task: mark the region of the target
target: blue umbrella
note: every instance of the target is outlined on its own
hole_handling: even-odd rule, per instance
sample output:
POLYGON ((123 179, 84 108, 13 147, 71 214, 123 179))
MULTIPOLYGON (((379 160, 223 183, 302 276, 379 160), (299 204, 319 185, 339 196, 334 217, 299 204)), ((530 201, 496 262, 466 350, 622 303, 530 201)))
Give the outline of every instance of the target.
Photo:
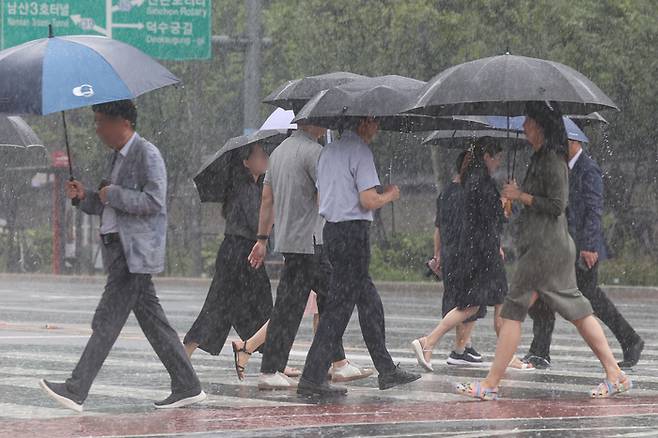
POLYGON ((0 112, 15 114, 34 114, 43 115, 108 102, 133 98, 153 90, 178 83, 179 79, 152 58, 130 45, 104 37, 96 36, 78 36, 54 37, 35 40, 0 52, 0 112))
MULTIPOLYGON (((468 116, 463 118, 469 120, 478 121, 487 125, 493 129, 504 131, 507 130, 507 117, 503 116, 490 116, 472 117, 468 116)), ((568 139, 578 141, 584 143, 589 143, 589 139, 579 127, 568 116, 563 116, 564 124, 568 139)), ((509 130, 513 132, 523 132, 523 124, 525 120, 525 116, 509 117, 509 130)), ((460 118, 459 116, 455 116, 455 118, 460 118)))
MULTIPOLYGON (((466 121, 481 123, 481 129, 490 129, 502 131, 522 133, 525 116, 508 117, 504 116, 453 116, 454 119, 460 119, 466 121)), ((566 116, 563 116, 564 124, 568 139, 578 141, 584 143, 589 143, 589 139, 573 120, 566 116)), ((516 145, 514 145, 514 150, 513 159, 511 165, 511 174, 513 177, 515 168, 516 156, 516 145)), ((508 135, 508 142, 511 146, 512 142, 508 135)), ((508 175, 510 174, 508 160, 508 175)), ((429 136, 427 140, 431 140, 429 136)))
POLYGON ((127 44, 101 36, 77 36, 55 37, 49 25, 49 37, 24 43, 0 52, 0 113, 45 115, 61 111, 67 155, 69 159, 69 173, 72 181, 73 176, 66 120, 64 111, 118 100, 131 99, 150 91, 180 82, 178 78, 146 54, 127 44))

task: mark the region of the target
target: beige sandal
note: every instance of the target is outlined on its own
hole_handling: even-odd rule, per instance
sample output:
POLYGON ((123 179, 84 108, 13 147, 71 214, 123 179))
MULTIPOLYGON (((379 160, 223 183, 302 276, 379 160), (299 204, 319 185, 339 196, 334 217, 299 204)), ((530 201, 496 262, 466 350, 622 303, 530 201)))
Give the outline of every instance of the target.
POLYGON ((421 367, 428 371, 432 372, 434 371, 431 362, 427 361, 424 356, 424 352, 431 352, 431 350, 424 349, 420 339, 415 339, 411 344, 413 352, 414 352, 418 363, 421 367))
POLYGON ((590 392, 591 398, 608 398, 618 394, 620 394, 629 390, 632 389, 633 385, 632 381, 626 374, 622 372, 621 377, 617 381, 613 383, 606 379, 590 392))
POLYGON ((461 383, 457 384, 455 388, 457 394, 467 396, 473 398, 479 399, 485 401, 493 401, 498 400, 498 388, 486 388, 482 387, 479 381, 472 383, 473 382, 461 383))

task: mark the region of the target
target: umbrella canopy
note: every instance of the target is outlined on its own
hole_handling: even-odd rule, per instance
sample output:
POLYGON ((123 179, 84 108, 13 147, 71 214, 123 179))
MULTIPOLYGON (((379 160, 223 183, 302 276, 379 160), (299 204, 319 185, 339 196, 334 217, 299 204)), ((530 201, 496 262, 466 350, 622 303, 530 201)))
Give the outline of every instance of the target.
POLYGON ((212 156, 203 164, 193 179, 200 197, 201 202, 225 202, 232 184, 233 173, 231 168, 235 151, 241 148, 256 144, 260 144, 264 147, 269 147, 276 146, 288 137, 289 130, 285 129, 279 130, 273 129, 271 130, 260 130, 248 135, 244 135, 231 138, 212 156))
POLYGON ((574 120, 574 121, 581 129, 588 126, 601 125, 606 125, 609 123, 599 112, 595 112, 587 115, 571 115, 568 117, 574 120))
POLYGON ((0 117, 0 147, 7 147, 24 149, 36 147, 43 148, 44 146, 41 140, 27 123, 20 116, 10 116, 8 117, 0 117))
POLYGON ((297 129, 297 125, 291 122, 295 118, 293 110, 286 110, 282 108, 277 108, 265 121, 260 128, 260 130, 279 129, 297 129))
POLYGON ((396 75, 383 76, 358 80, 320 92, 304 106, 293 121, 326 127, 330 129, 341 129, 351 120, 366 117, 373 117, 378 121, 382 130, 403 131, 423 131, 436 129, 459 128, 466 128, 480 124, 476 121, 464 120, 454 120, 450 118, 440 118, 399 113, 409 105, 411 100, 425 84, 425 82, 410 78, 396 75))
POLYGON ((548 101, 557 102, 562 114, 586 114, 605 109, 618 109, 612 100, 591 81, 582 74, 568 66, 556 62, 534 58, 506 54, 498 56, 480 59, 453 66, 435 76, 418 94, 415 102, 408 107, 409 112, 439 116, 444 115, 507 115, 512 116, 524 114, 526 103, 532 101, 548 101))
MULTIPOLYGON (((483 124, 483 129, 491 129, 503 131, 503 137, 507 134, 504 132, 507 131, 507 117, 501 116, 455 116, 455 119, 459 119, 475 121, 483 124)), ((585 143, 589 143, 589 139, 581 129, 569 117, 563 116, 563 119, 568 139, 585 143)), ((523 124, 526 116, 509 117, 509 131, 516 133, 524 133, 523 124)))
POLYGON ((289 110, 298 111, 315 95, 320 91, 344 84, 359 79, 363 79, 368 77, 353 73, 340 71, 297 79, 289 81, 283 84, 264 99, 263 102, 289 110))
POLYGON ((63 37, 51 37, 28 42, 0 52, 0 113, 43 115, 107 102, 133 98, 155 89, 178 83, 179 79, 150 57, 130 45, 104 37, 96 36, 67 36, 63 37))
MULTIPOLYGON (((482 137, 501 138, 501 145, 505 145, 508 143, 507 132, 501 130, 487 129, 481 130, 437 130, 433 132, 422 141, 422 144, 435 145, 455 149, 464 149, 470 146, 475 139, 482 137)), ((508 139, 516 146, 523 144, 527 141, 523 133, 516 132, 508 139)))

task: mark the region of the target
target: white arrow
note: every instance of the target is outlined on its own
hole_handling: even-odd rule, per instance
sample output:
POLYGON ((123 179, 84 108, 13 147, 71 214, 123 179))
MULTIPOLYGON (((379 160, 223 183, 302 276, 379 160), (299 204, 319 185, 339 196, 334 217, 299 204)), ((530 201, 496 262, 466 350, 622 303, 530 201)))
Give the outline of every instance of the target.
MULTIPOLYGON (((82 28, 81 24, 83 20, 87 19, 78 14, 75 14, 70 16, 71 19, 75 25, 82 28)), ((83 27, 83 30, 92 30, 103 35, 107 35, 107 30, 95 24, 89 29, 84 29, 83 27)))
POLYGON ((121 5, 116 5, 112 7, 112 12, 117 12, 121 11, 128 12, 134 7, 139 7, 143 5, 145 0, 131 0, 128 8, 124 7, 121 5))
POLYGON ((141 30, 145 27, 143 23, 113 23, 112 26, 114 28, 126 28, 137 29, 141 30))

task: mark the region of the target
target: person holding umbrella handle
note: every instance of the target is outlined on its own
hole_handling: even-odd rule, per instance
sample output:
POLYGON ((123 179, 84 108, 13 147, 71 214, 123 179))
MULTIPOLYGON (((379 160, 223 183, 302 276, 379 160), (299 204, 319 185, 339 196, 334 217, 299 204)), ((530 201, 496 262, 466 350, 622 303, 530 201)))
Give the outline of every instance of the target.
POLYGON ((574 325, 603 366, 606 375, 605 380, 590 392, 592 398, 606 398, 632 389, 632 381, 618 366, 599 322, 593 315, 592 306, 578 288, 574 269, 576 257, 575 243, 569 235, 565 211, 568 201, 568 140, 560 111, 542 102, 532 102, 526 105, 527 116, 524 125, 524 132, 534 151, 522 186, 514 182, 504 185, 502 196, 523 205, 518 219, 519 227, 516 243, 519 253, 518 264, 501 311, 502 324, 497 342, 495 358, 486 378, 480 382, 468 382, 457 384, 456 393, 483 400, 494 400, 498 398, 498 385, 516 351, 521 335, 521 325, 532 305, 540 298, 554 310, 574 325))
POLYGON ((123 100, 91 106, 95 114, 96 132, 101 141, 113 150, 108 161, 108 178, 98 191, 89 190, 79 181, 70 181, 67 185, 68 198, 80 198, 79 207, 84 213, 101 216, 100 230, 104 263, 108 274, 106 286, 91 323, 92 334, 80 359, 70 377, 61 384, 42 379, 39 384, 48 396, 67 408, 80 412, 94 380, 122 329, 130 313, 133 312, 143 332, 170 375, 172 394, 164 400, 155 403, 156 408, 176 408, 202 401, 206 396, 175 329, 169 323, 157 296, 151 276, 164 270, 167 219, 166 198, 167 180, 165 163, 158 149, 135 132, 137 111, 131 100, 123 100))

